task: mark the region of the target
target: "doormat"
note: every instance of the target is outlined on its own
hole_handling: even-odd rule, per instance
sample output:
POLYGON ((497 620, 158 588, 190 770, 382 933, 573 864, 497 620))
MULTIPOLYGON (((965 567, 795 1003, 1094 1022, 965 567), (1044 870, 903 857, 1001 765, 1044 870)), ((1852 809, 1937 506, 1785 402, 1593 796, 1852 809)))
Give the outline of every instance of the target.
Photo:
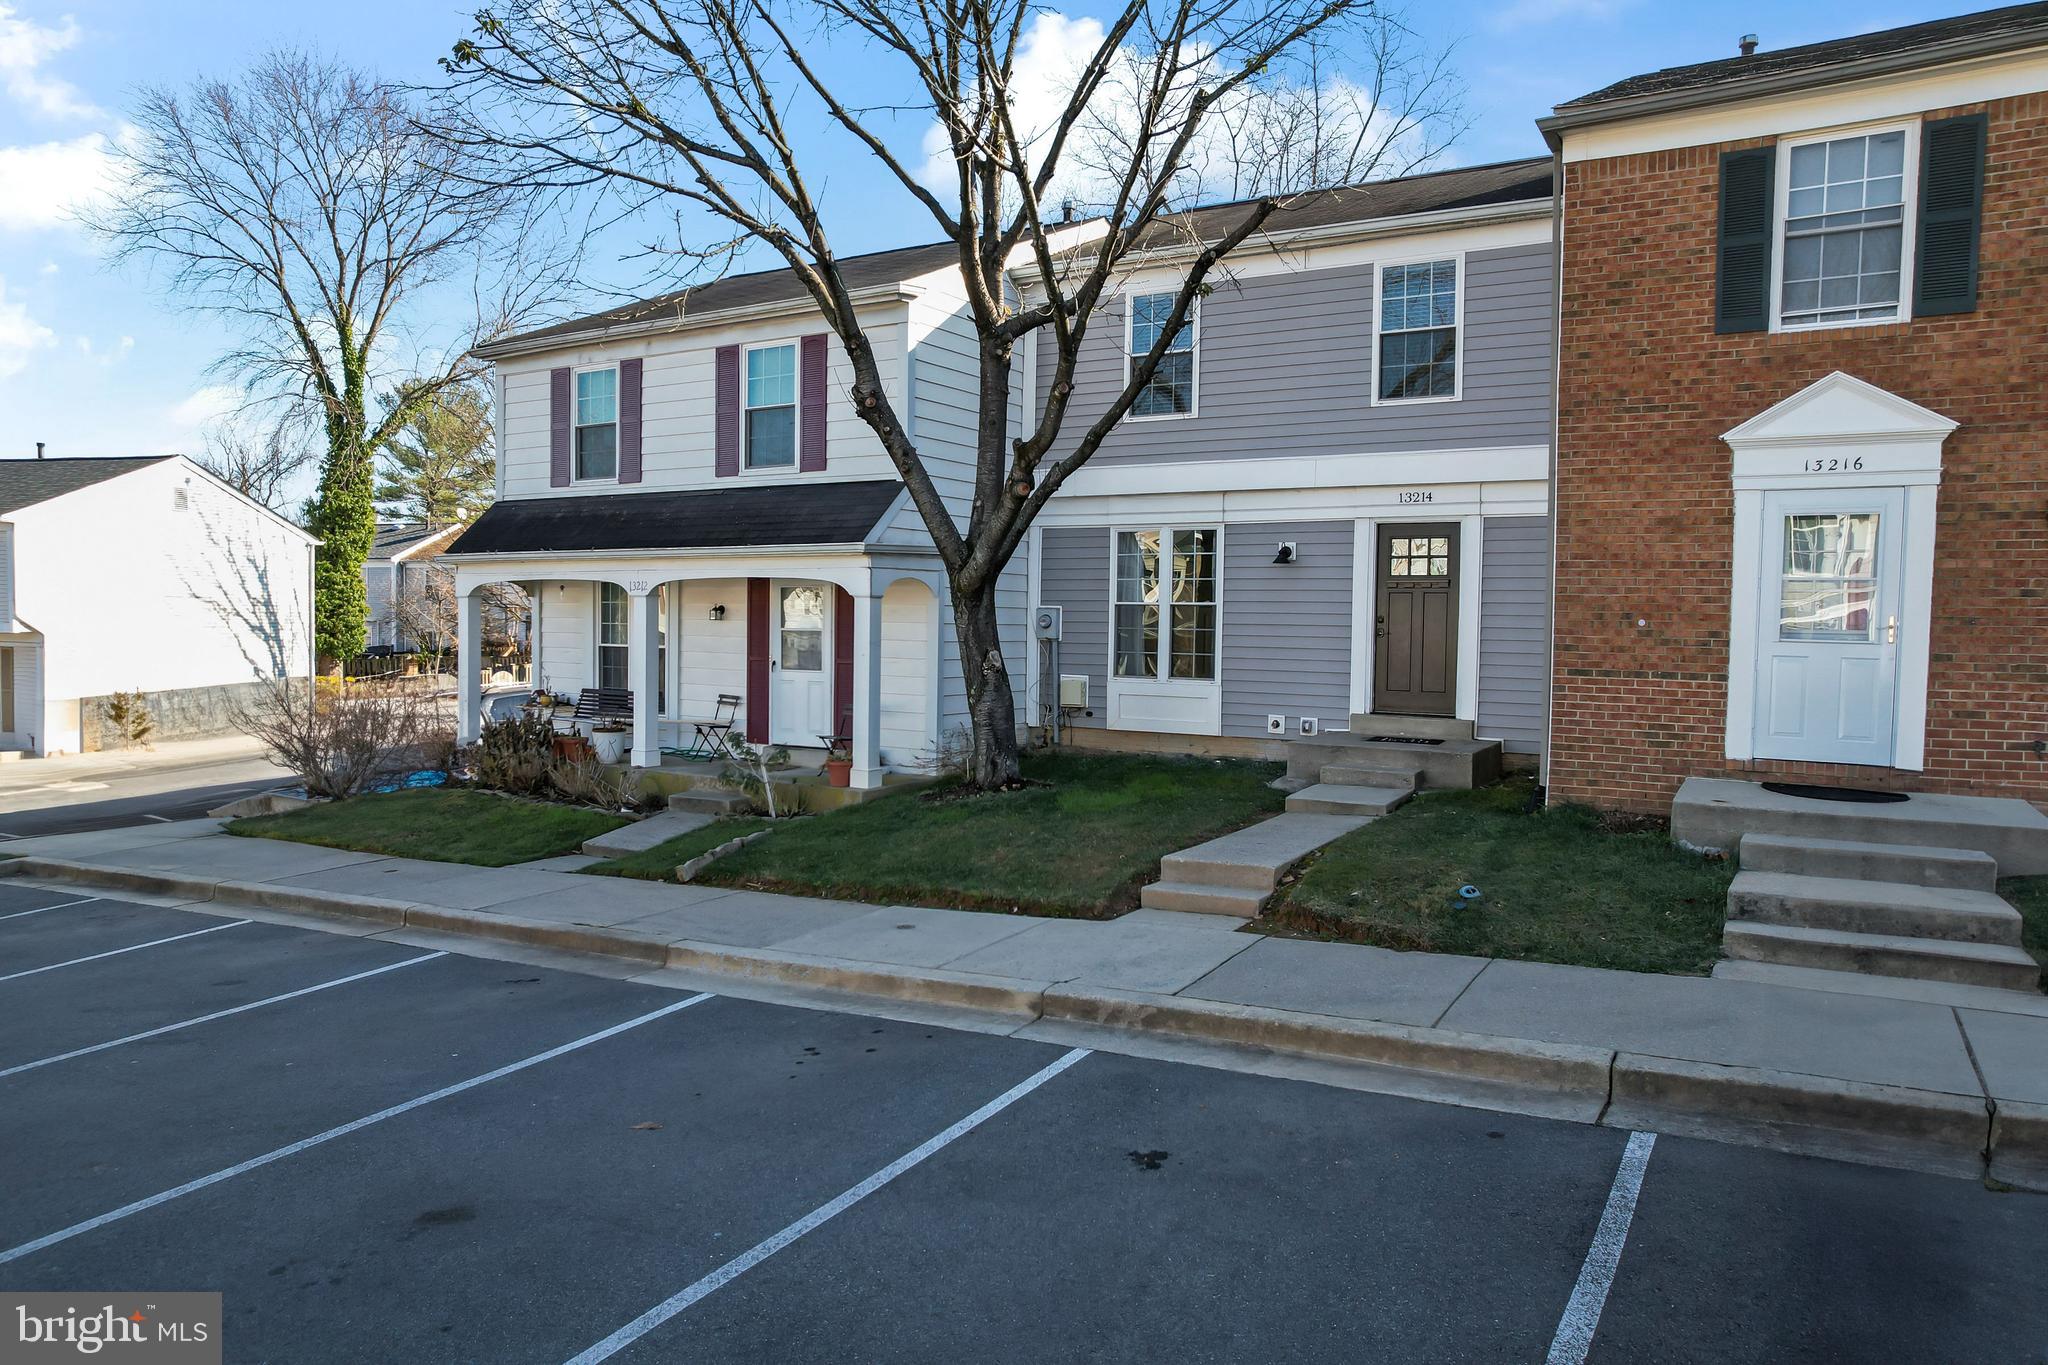
POLYGON ((1440 738, 1393 736, 1367 736, 1366 742, 1376 743, 1430 746, 1441 745, 1444 741, 1440 738))
POLYGON ((1777 794, 1815 800, 1867 804, 1892 804, 1906 801, 1909 797, 1905 793, 1797 783, 1767 781, 1761 784, 1765 790, 1777 794))

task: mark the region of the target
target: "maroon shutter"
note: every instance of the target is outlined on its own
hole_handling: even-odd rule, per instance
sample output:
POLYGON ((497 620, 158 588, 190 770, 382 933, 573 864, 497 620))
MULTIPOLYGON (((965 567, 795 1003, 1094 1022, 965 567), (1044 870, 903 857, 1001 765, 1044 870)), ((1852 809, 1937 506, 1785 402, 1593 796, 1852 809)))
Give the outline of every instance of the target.
POLYGON ((639 358, 621 359, 619 367, 618 420, 618 453, 617 476, 621 484, 639 483, 642 478, 642 412, 643 360, 639 358))
POLYGON ((765 744, 769 737, 771 620, 770 581, 764 578, 748 578, 747 583, 747 600, 746 737, 752 743, 765 744))
POLYGON ((736 345, 717 347, 714 369, 715 449, 715 475, 720 478, 737 476, 740 471, 740 348, 736 345))
POLYGON ((566 487, 572 483, 571 447, 573 418, 572 370, 564 366, 550 371, 550 482, 553 487, 566 487))
POLYGON ((801 341, 799 373, 800 451, 800 471, 819 472, 827 468, 826 420, 827 416, 827 338, 823 333, 804 336, 801 341))
POLYGON ((834 603, 834 674, 832 723, 835 735, 851 739, 854 673, 854 600, 844 588, 835 588, 834 603))

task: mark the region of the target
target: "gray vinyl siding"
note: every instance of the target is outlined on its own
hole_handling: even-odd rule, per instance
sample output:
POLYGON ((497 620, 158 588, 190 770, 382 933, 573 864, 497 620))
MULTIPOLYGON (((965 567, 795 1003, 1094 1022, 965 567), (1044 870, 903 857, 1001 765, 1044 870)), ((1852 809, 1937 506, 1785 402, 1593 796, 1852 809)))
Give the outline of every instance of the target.
POLYGON ((1106 528, 1047 528, 1042 534, 1039 603, 1064 607, 1063 637, 1060 648, 1060 673, 1088 675, 1092 716, 1074 715, 1069 718, 1073 725, 1101 727, 1106 710, 1110 580, 1110 531, 1106 528))
MULTIPOLYGON (((1552 252, 1548 243, 1471 253, 1465 257, 1461 398, 1452 403, 1371 404, 1376 264, 1258 276, 1220 283, 1203 303, 1198 346, 1197 415, 1183 419, 1125 422, 1105 440, 1094 462, 1123 463, 1447 449, 1549 444, 1552 395, 1552 252)), ((1061 442, 1061 454, 1119 392, 1124 378, 1124 296, 1118 295, 1091 321, 1061 442)), ((1039 395, 1052 383, 1054 347, 1039 345, 1039 395)))
POLYGON ((1550 522, 1546 517, 1491 518, 1484 523, 1477 734, 1501 740, 1508 752, 1541 753, 1544 739, 1549 595, 1550 522))
POLYGON ((1225 526, 1222 583, 1222 726, 1224 735, 1264 737, 1267 714, 1284 714, 1289 736, 1297 736, 1300 716, 1315 716, 1324 726, 1348 724, 1350 703, 1354 522, 1238 523, 1225 526), (1285 566, 1273 564, 1277 542, 1296 541, 1298 561, 1285 566))

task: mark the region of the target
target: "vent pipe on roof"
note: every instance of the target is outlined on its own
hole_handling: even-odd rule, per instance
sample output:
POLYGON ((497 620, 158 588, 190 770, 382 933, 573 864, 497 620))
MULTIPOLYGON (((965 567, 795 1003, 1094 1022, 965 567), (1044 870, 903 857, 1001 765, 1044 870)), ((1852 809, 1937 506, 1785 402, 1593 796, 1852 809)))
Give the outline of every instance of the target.
POLYGON ((1743 35, 1739 41, 1739 50, 1742 57, 1754 56, 1759 44, 1758 36, 1752 33, 1743 35))
POLYGON ((41 461, 44 457, 45 442, 36 441, 36 458, 41 461))

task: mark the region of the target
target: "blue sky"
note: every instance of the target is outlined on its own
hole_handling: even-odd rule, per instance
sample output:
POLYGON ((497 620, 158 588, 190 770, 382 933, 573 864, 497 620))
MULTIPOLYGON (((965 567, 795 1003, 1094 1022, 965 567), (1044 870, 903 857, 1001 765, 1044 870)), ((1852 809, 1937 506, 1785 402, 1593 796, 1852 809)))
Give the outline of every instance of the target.
MULTIPOLYGON (((62 207, 90 188, 103 140, 119 134, 122 110, 136 88, 228 73, 271 45, 309 44, 401 80, 430 81, 436 58, 465 31, 473 4, 460 0, 358 0, 342 5, 280 5, 268 0, 0 0, 0 457, 32 455, 35 440, 49 441, 52 454, 132 454, 199 449, 204 423, 234 404, 236 395, 206 370, 227 340, 209 319, 178 310, 141 270, 110 270, 62 207)), ((1662 0, 1439 0, 1409 5, 1409 20, 1432 44, 1455 44, 1453 62, 1468 87, 1466 110, 1474 124, 1450 158, 1466 164, 1540 153, 1532 120, 1553 104, 1637 71, 1733 55, 1740 34, 1755 30, 1770 48, 1965 12, 1983 5, 1890 0, 1854 12, 1815 0, 1667 3, 1662 0)), ((931 238, 932 232, 899 197, 848 176, 831 190, 835 245, 843 253, 931 238)), ((601 256, 590 264, 593 278, 631 279, 638 269, 601 256)), ((858 54, 834 52, 823 60, 838 65, 858 54)), ((905 127, 905 144, 914 148, 919 129, 905 127)), ((1066 13, 1087 16, 1092 7, 1076 3, 1066 13)))

